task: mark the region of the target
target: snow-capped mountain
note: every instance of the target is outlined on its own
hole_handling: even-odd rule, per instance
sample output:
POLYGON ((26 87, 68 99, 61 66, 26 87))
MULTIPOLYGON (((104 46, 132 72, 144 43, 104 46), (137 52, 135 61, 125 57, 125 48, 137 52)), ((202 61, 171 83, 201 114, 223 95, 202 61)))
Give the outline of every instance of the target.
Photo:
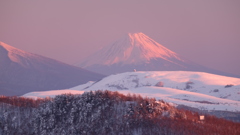
POLYGON ((132 64, 141 64, 147 62, 148 62, 152 59, 160 58, 165 60, 171 63, 178 64, 174 61, 179 61, 184 62, 184 60, 182 59, 175 53, 161 45, 142 33, 129 33, 122 38, 111 45, 104 48, 99 52, 92 57, 86 60, 82 65, 83 67, 87 67, 95 64, 112 65, 120 63, 121 65, 132 64))
POLYGON ((130 72, 135 69, 141 71, 198 71, 231 76, 231 75, 218 71, 201 66, 190 61, 186 59, 153 40, 149 37, 142 33, 129 33, 122 38, 111 44, 103 48, 94 54, 90 56, 78 65, 77 66, 99 73, 108 75, 118 73, 126 72, 130 72))
POLYGON ((96 73, 95 73, 73 66, 48 58, 38 55, 26 52, 22 50, 13 47, 2 42, 0 42, 0 95, 21 95, 28 92, 32 91, 36 91, 56 89, 64 89, 76 86, 85 83, 89 81, 95 81, 100 79, 104 76, 96 73))
MULTIPOLYGON (((153 72, 155 71, 147 72, 140 71, 138 72, 128 72, 109 76, 97 82, 89 82, 86 84, 71 88, 71 90, 87 91, 94 90, 106 90, 117 91, 124 94, 132 93, 133 94, 139 94, 143 96, 153 97, 158 99, 162 99, 168 102, 173 103, 177 105, 183 105, 204 110, 214 110, 240 112, 240 79, 238 78, 228 77, 217 75, 201 72, 174 71, 163 71, 153 72)), ((39 93, 42 97, 46 96, 54 94, 50 91, 47 92, 33 93, 29 93, 23 96, 28 97, 39 97, 39 93)), ((66 90, 65 93, 72 93, 66 90)))

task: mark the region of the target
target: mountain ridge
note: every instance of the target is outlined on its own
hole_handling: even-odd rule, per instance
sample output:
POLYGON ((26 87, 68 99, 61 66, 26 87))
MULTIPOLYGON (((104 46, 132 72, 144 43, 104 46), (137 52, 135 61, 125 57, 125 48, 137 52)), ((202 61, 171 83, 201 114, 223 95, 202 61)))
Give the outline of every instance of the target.
POLYGON ((68 88, 91 81, 100 79, 104 76, 84 69, 66 64, 56 60, 35 54, 26 52, 6 44, 0 41, 0 77, 1 75, 0 82, 0 94, 7 95, 21 95, 28 92, 33 91, 37 91, 57 89, 64 89, 68 88))

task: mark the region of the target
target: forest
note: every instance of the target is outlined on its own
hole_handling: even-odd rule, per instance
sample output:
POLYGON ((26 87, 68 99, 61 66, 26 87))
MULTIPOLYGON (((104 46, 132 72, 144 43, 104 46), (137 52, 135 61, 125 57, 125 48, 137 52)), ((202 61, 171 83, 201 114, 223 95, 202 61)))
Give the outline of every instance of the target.
POLYGON ((215 116, 206 115, 204 120, 199 119, 200 115, 196 112, 180 109, 178 109, 170 104, 161 100, 157 100, 153 98, 144 98, 139 95, 132 94, 124 95, 117 92, 105 91, 90 91, 80 95, 65 94, 56 96, 55 98, 33 99, 21 97, 14 97, 0 96, 0 135, 97 135, 162 135, 200 135, 204 134, 233 135, 240 135, 240 123, 238 123, 214 117, 215 116))

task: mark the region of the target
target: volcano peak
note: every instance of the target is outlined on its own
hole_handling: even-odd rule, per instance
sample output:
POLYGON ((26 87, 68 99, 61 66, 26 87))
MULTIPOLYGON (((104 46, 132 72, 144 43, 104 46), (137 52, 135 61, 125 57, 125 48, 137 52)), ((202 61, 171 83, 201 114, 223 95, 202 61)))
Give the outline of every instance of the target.
POLYGON ((134 37, 143 36, 147 36, 143 33, 141 32, 137 32, 135 33, 128 33, 127 35, 130 37, 134 37))
POLYGON ((172 51, 155 41, 143 33, 139 32, 137 33, 129 33, 125 35, 121 38, 113 43, 103 48, 83 61, 78 66, 85 68, 92 71, 107 75, 118 73, 133 71, 133 69, 137 69, 139 71, 196 71, 205 72, 223 75, 229 75, 220 71, 208 68, 194 63, 184 58, 172 51))
POLYGON ((146 35, 141 32, 137 33, 129 33, 113 43, 103 48, 93 55, 91 56, 83 62, 80 66, 85 68, 89 66, 96 65, 103 65, 107 66, 116 65, 129 65, 134 64, 134 65, 150 63, 153 60, 160 59, 166 61, 168 62, 166 63, 175 63, 173 64, 179 63, 179 61, 183 62, 184 60, 179 57, 176 53, 168 49, 162 45, 158 43, 146 35))

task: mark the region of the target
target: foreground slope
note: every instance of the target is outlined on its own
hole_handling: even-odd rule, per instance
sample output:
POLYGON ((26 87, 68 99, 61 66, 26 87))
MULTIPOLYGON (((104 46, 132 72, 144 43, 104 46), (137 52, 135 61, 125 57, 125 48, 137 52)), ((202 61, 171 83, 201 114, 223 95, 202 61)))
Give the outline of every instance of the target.
MULTIPOLYGON (((92 85, 84 89, 87 90, 109 90, 118 91, 125 94, 130 93, 140 94, 143 96, 154 97, 158 99, 163 99, 169 102, 180 105, 184 105, 205 110, 216 110, 227 111, 240 112, 240 79, 236 78, 228 77, 206 73, 200 72, 174 71, 167 71, 155 72, 151 72, 128 72, 120 74, 115 75, 111 75, 92 85)), ((71 89, 76 89, 75 87, 71 89)))
POLYGON ((89 70, 108 75, 118 73, 126 72, 130 72, 135 69, 141 71, 198 71, 211 73, 224 75, 229 76, 235 76, 215 70, 207 68, 203 66, 199 65, 184 58, 178 54, 172 51, 160 44, 155 41, 146 35, 142 33, 130 33, 113 43, 103 48, 92 55, 91 55, 86 59, 82 62, 77 65, 81 67, 89 70))
POLYGON ((48 58, 38 55, 26 52, 8 45, 0 41, 0 95, 21 95, 28 92, 33 91, 38 91, 56 89, 64 89, 76 86, 85 83, 89 81, 95 81, 101 79, 103 76, 99 74, 95 73, 76 67, 48 58))
MULTIPOLYGON (((198 108, 202 110, 214 110, 225 111, 240 112, 240 79, 236 78, 221 76, 207 73, 199 72, 175 71, 163 71, 153 72, 155 71, 147 72, 128 72, 109 76, 97 82, 89 82, 86 84, 71 88, 73 90, 88 91, 93 90, 106 90, 117 91, 124 94, 132 93, 164 100, 173 103, 177 105, 183 105, 191 107, 198 108)), ((46 92, 34 93, 30 93, 23 95, 26 97, 36 97, 34 98, 40 97, 51 95, 51 91, 46 92)), ((72 91, 64 91, 67 93, 72 91)))
POLYGON ((168 103, 161 100, 156 101, 154 98, 144 98, 140 96, 132 95, 124 95, 117 92, 105 91, 95 91, 93 92, 86 92, 81 95, 72 95, 68 94, 56 96, 55 98, 51 98, 34 100, 28 104, 23 104, 32 99, 11 97, 0 97, 0 117, 1 121, 0 130, 0 134, 4 134, 45 135, 53 135, 57 134, 66 135, 94 135, 98 134, 103 135, 155 135, 163 134, 168 135, 172 134, 177 135, 201 135, 205 134, 207 135, 211 134, 223 135, 230 134, 232 135, 240 133, 240 128, 239 130, 240 123, 236 123, 221 119, 212 116, 206 115, 204 121, 200 121, 198 113, 178 109, 168 103))
POLYGON ((233 100, 240 101, 240 79, 238 78, 229 77, 212 74, 201 72, 179 71, 150 71, 148 72, 141 71, 137 72, 129 72, 113 75, 106 77, 100 81, 95 83, 86 89, 93 90, 100 89, 105 90, 103 89, 114 90, 128 90, 135 89, 143 87, 145 88, 149 87, 168 88, 189 92, 192 92, 204 94, 224 99, 228 99, 233 100))

